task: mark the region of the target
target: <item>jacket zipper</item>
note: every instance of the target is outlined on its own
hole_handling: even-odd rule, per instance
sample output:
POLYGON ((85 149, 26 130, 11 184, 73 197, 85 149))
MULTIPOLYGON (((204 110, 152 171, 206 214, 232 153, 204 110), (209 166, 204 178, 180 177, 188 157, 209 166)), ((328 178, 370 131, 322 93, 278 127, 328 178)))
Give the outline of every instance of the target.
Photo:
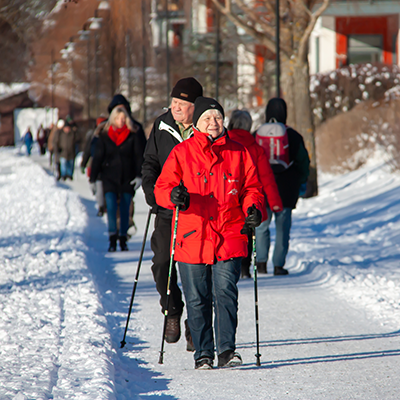
POLYGON ((193 230, 183 235, 183 238, 186 238, 196 232, 196 230, 193 230))

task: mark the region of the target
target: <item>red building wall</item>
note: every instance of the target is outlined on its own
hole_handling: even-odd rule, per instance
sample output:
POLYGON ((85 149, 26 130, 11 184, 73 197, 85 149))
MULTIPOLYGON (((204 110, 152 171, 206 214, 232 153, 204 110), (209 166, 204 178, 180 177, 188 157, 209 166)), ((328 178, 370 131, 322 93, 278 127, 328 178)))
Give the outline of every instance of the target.
MULTIPOLYGON (((379 34, 383 36, 383 62, 388 64, 397 63, 397 60, 393 60, 393 53, 397 53, 395 48, 393 50, 393 38, 398 32, 399 26, 398 15, 392 15, 388 16, 366 17, 336 17, 336 51, 337 55, 336 62, 336 66, 347 65, 348 41, 348 35, 359 34, 379 34)), ((397 41, 395 45, 397 46, 397 41)))

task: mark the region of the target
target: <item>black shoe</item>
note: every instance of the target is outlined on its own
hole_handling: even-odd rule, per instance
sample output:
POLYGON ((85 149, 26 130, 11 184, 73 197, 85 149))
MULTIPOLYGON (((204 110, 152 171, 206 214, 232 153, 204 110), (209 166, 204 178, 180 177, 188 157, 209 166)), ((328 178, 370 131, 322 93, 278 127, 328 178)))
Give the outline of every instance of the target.
POLYGON ((237 366, 242 365, 242 359, 239 353, 235 352, 231 350, 228 350, 218 355, 218 367, 228 368, 229 367, 233 367, 237 366))
POLYGON ((97 213, 98 218, 99 217, 101 217, 105 214, 104 213, 100 208, 97 213))
POLYGON ((280 267, 274 267, 274 275, 287 275, 289 274, 288 270, 284 269, 286 268, 280 267))
POLYGON ((167 318, 166 328, 165 335, 165 339, 167 343, 175 343, 179 341, 181 333, 180 324, 180 320, 181 316, 180 315, 178 316, 172 316, 167 318))
POLYGON ((241 265, 241 277, 242 279, 251 278, 250 271, 250 266, 248 265, 241 265))
POLYGON ((211 370, 213 367, 213 360, 210 358, 206 356, 205 356, 195 361, 195 369, 202 370, 211 370))
POLYGON ((267 263, 265 262, 258 262, 256 263, 257 267, 257 271, 258 273, 267 274, 267 263))
POLYGON ((125 236, 120 236, 119 239, 121 251, 127 251, 129 250, 127 244, 127 237, 125 236))
POLYGON ((114 235, 110 235, 109 240, 109 245, 108 252, 114 252, 116 251, 117 243, 117 236, 115 233, 114 235))
POLYGON ((184 321, 185 327, 185 337, 187 341, 187 345, 186 350, 190 352, 196 351, 195 350, 195 349, 190 331, 190 330, 187 319, 184 321))

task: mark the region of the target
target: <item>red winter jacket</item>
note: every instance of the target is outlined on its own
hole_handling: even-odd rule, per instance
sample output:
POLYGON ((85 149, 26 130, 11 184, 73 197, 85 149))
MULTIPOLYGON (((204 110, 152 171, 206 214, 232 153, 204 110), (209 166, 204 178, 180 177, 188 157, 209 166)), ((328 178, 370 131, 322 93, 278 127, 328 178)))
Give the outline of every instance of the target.
POLYGON ((275 211, 283 211, 283 206, 273 172, 267 157, 263 148, 259 146, 250 132, 242 129, 234 129, 228 132, 229 138, 243 145, 249 152, 256 166, 259 179, 263 187, 265 195, 266 195, 267 203, 272 210, 276 205, 280 209, 275 211))
POLYGON ((175 253, 175 260, 193 264, 214 264, 216 260, 221 261, 236 257, 245 257, 247 253, 247 236, 240 233, 247 215, 247 209, 254 204, 261 212, 265 207, 264 198, 261 185, 258 179, 255 166, 249 153, 242 145, 229 139, 226 135, 217 139, 212 144, 207 135, 194 129, 194 136, 174 147, 169 156, 155 185, 154 193, 158 205, 170 209, 175 209, 175 205, 170 201, 170 195, 173 188, 179 184, 182 180, 190 195, 190 207, 185 211, 180 211, 179 215, 175 253))

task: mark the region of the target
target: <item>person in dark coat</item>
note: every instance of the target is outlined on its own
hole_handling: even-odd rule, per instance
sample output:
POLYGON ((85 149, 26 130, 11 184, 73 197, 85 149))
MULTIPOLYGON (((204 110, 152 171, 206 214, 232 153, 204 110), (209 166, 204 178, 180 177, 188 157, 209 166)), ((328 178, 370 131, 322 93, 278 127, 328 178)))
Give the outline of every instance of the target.
POLYGON ((72 128, 71 122, 66 122, 61 130, 60 129, 54 137, 53 143, 54 147, 55 159, 59 159, 60 165, 60 179, 64 180, 68 179, 73 180, 74 163, 76 152, 76 143, 77 141, 75 132, 72 128))
POLYGON ((41 124, 37 132, 37 141, 39 145, 40 149, 40 154, 43 155, 45 154, 46 150, 46 141, 47 139, 45 129, 44 129, 42 124, 41 124))
MULTIPOLYGON (((85 169, 88 165, 90 159, 90 167, 88 167, 88 175, 90 178, 91 163, 93 159, 98 139, 99 139, 99 134, 104 127, 107 119, 102 117, 98 117, 96 121, 96 128, 88 131, 86 136, 83 154, 81 164, 81 169, 82 173, 85 173, 85 169)), ((96 198, 98 209, 97 216, 102 217, 106 210, 105 200, 104 195, 103 186, 101 178, 101 174, 99 174, 96 181, 96 185, 92 185, 92 191, 96 198)))
POLYGON ((24 143, 26 147, 27 155, 30 156, 31 154, 33 142, 33 137, 29 126, 23 138, 24 143))
MULTIPOLYGON (((172 219, 172 211, 159 206, 156 202, 154 194, 155 184, 172 149, 191 135, 193 131, 192 121, 194 109, 194 103, 197 97, 202 96, 203 89, 200 83, 193 77, 178 80, 171 93, 171 105, 168 111, 157 118, 154 123, 145 151, 142 173, 143 181, 142 185, 148 205, 152 208, 152 212, 156 214, 155 227, 151 240, 151 247, 154 253, 152 271, 157 290, 160 295, 160 304, 164 314, 167 302, 167 284, 169 272, 170 256, 170 242, 172 219)), ((170 280, 170 297, 165 340, 169 343, 176 343, 181 336, 180 321, 184 305, 181 291, 177 283, 177 272, 174 262, 170 280)), ((187 351, 194 351, 187 322, 185 320, 186 332, 186 338, 188 340, 187 351)))
MULTIPOLYGON (((274 267, 274 275, 288 275, 288 270, 284 268, 289 247, 290 233, 292 221, 292 211, 296 206, 299 196, 300 186, 306 182, 309 174, 309 166, 310 160, 302 136, 292 128, 287 127, 287 131, 289 146, 289 160, 292 164, 285 170, 277 170, 272 167, 280 196, 283 204, 283 211, 276 212, 268 208, 268 219, 261 224, 256 230, 257 271, 261 273, 267 273, 267 265, 270 242, 270 234, 269 227, 273 215, 275 216, 276 234, 275 246, 272 259, 274 267)), ((286 125, 287 115, 287 106, 285 101, 280 98, 273 98, 268 103, 266 109, 266 123, 274 119, 278 122, 282 123, 286 125)))
POLYGON ((113 109, 107 122, 99 134, 93 159, 90 177, 90 184, 95 187, 99 174, 101 173, 107 208, 109 240, 109 246, 108 251, 112 252, 116 251, 118 237, 121 251, 127 251, 127 233, 129 226, 129 210, 131 202, 136 190, 141 186, 141 171, 144 147, 140 131, 140 126, 134 123, 125 107, 118 105, 113 109), (117 208, 120 212, 120 223, 119 234, 117 228, 117 208))

